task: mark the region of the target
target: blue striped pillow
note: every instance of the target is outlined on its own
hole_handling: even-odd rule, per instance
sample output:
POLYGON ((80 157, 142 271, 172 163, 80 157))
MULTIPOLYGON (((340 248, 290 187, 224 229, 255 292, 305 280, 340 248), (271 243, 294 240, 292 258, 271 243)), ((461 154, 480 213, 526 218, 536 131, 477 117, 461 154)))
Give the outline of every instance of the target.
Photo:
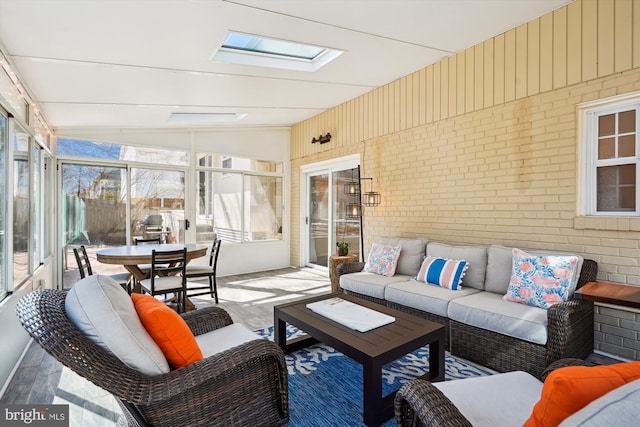
POLYGON ((469 266, 468 262, 464 260, 455 260, 430 256, 426 256, 422 264, 419 272, 415 279, 421 282, 433 284, 445 288, 453 290, 461 289, 461 281, 469 266))

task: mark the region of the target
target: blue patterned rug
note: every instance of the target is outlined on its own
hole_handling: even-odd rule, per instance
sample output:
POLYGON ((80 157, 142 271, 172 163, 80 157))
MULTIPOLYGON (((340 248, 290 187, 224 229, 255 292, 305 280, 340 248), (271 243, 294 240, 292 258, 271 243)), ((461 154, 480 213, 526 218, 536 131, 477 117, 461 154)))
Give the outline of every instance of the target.
MULTIPOLYGON (((362 419, 362 366, 326 344, 316 344, 302 350, 294 352, 286 356, 289 379, 289 400, 290 418, 289 427, 345 427, 364 426, 362 419)), ((383 370, 383 391, 385 395, 397 389, 407 381, 422 375, 428 371, 428 347, 424 347, 386 366, 383 370)), ((446 380, 478 376, 491 375, 494 371, 455 357, 447 353, 445 374, 446 380)), ((273 327, 256 332, 268 339, 273 340, 273 327)), ((288 325, 287 334, 289 338, 302 334, 297 328, 288 325)), ((388 427, 395 426, 394 418, 382 425, 388 427)))

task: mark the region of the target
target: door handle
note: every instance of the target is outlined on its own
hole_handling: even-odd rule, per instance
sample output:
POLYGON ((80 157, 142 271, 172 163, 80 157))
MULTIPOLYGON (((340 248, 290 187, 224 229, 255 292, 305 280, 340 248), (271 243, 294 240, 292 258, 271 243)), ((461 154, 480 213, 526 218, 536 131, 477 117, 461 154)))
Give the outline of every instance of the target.
POLYGON ((185 219, 185 230, 188 230, 190 227, 190 221, 187 219, 185 219))

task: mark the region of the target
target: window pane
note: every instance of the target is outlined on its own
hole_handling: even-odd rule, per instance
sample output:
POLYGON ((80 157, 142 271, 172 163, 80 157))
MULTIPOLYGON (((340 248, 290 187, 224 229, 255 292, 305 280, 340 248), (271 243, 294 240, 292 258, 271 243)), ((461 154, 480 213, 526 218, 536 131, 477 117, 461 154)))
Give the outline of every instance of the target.
POLYGON ((252 241, 282 239, 282 179, 278 177, 256 176, 245 176, 245 225, 247 240, 252 241))
POLYGON ((634 211, 636 204, 636 191, 635 186, 631 186, 627 187, 620 187, 620 203, 622 210, 634 211))
POLYGON ((63 216, 63 246, 72 245, 124 245, 126 240, 126 193, 124 185, 126 173, 124 168, 66 164, 62 164, 63 216))
POLYGON ((626 135, 621 137, 620 135, 618 145, 619 143, 619 150, 618 157, 635 157, 635 135, 626 135))
POLYGON ((601 116, 599 117, 598 132, 598 137, 607 136, 612 136, 615 132, 615 114, 611 114, 607 115, 601 116))
POLYGON ((597 209, 599 212, 630 211, 635 211, 636 207, 635 193, 636 187, 636 167, 634 163, 629 165, 613 166, 601 167, 597 169, 597 209))
POLYGON ((7 141, 7 117, 0 111, 0 299, 5 295, 7 290, 6 275, 7 268, 5 260, 5 235, 7 227, 5 215, 5 208, 6 176, 5 153, 7 141))
POLYGON ((13 252, 14 256, 13 277, 13 285, 16 286, 25 278, 29 272, 29 256, 30 224, 30 205, 29 198, 30 180, 28 159, 29 155, 29 135, 24 132, 17 130, 14 135, 14 174, 13 203, 13 252))
POLYGON ((619 174, 620 176, 619 181, 620 185, 626 185, 624 186, 634 185, 636 181, 636 174, 635 165, 626 165, 619 167, 619 174))
POLYGON ((615 157, 615 138, 605 138, 598 141, 598 159, 607 159, 615 157))
POLYGON ((206 153, 200 153, 196 154, 197 164, 202 167, 223 168, 246 171, 283 173, 283 163, 281 162, 270 161, 232 156, 206 153))
POLYGON ((635 132, 635 128, 636 124, 635 125, 636 112, 635 110, 632 110, 619 113, 619 126, 618 133, 622 134, 625 133, 630 133, 635 132))
POLYGON ((217 169, 221 171, 206 170, 202 169, 198 171, 199 200, 198 201, 196 242, 201 243, 209 243, 216 237, 228 242, 281 239, 282 212, 282 176, 264 176, 248 175, 252 173, 279 174, 283 172, 283 163, 279 162, 207 153, 198 153, 195 158, 199 167, 217 169))
POLYGON ((242 173, 202 171, 198 174, 199 184, 199 197, 196 228, 197 232, 196 241, 202 243, 211 241, 214 237, 213 233, 226 242, 242 242, 242 173))
POLYGON ((52 157, 45 153, 43 157, 44 171, 44 176, 42 177, 43 185, 43 189, 44 207, 42 215, 44 215, 42 235, 42 246, 43 250, 42 254, 44 258, 52 255, 52 228, 54 222, 49 219, 49 215, 54 212, 53 205, 53 199, 55 192, 53 182, 50 178, 52 174, 52 157))
POLYGON ((91 158, 117 160, 130 160, 140 162, 181 166, 189 165, 187 152, 181 151, 167 150, 149 147, 141 147, 82 140, 66 139, 61 138, 57 140, 56 151, 56 155, 70 156, 84 158, 91 158))
POLYGON ((56 154, 58 155, 78 157, 88 158, 109 159, 116 160, 120 158, 120 145, 96 142, 59 138, 56 143, 56 154))
POLYGON ((33 247, 31 251, 32 259, 32 264, 34 268, 40 264, 41 238, 42 235, 41 230, 41 224, 40 220, 42 211, 41 204, 42 197, 41 188, 40 161, 40 148, 34 145, 33 152, 33 195, 34 193, 33 205, 35 216, 33 224, 33 247))

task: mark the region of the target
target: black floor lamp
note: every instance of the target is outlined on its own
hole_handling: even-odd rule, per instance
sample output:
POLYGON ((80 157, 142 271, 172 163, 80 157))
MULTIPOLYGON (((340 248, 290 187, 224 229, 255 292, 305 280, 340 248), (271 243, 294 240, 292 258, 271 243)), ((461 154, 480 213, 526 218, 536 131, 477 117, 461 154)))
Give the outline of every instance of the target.
POLYGON ((381 201, 380 193, 373 190, 373 178, 360 176, 360 167, 358 164, 357 171, 357 178, 353 176, 351 181, 345 184, 345 193, 354 198, 347 205, 347 218, 359 218, 360 224, 360 236, 361 242, 360 257, 362 262, 364 257, 362 247, 363 242, 364 244, 363 227, 363 206, 370 207, 375 207, 380 205, 381 201), (369 191, 362 192, 360 183, 364 180, 369 181, 370 185, 369 191))

